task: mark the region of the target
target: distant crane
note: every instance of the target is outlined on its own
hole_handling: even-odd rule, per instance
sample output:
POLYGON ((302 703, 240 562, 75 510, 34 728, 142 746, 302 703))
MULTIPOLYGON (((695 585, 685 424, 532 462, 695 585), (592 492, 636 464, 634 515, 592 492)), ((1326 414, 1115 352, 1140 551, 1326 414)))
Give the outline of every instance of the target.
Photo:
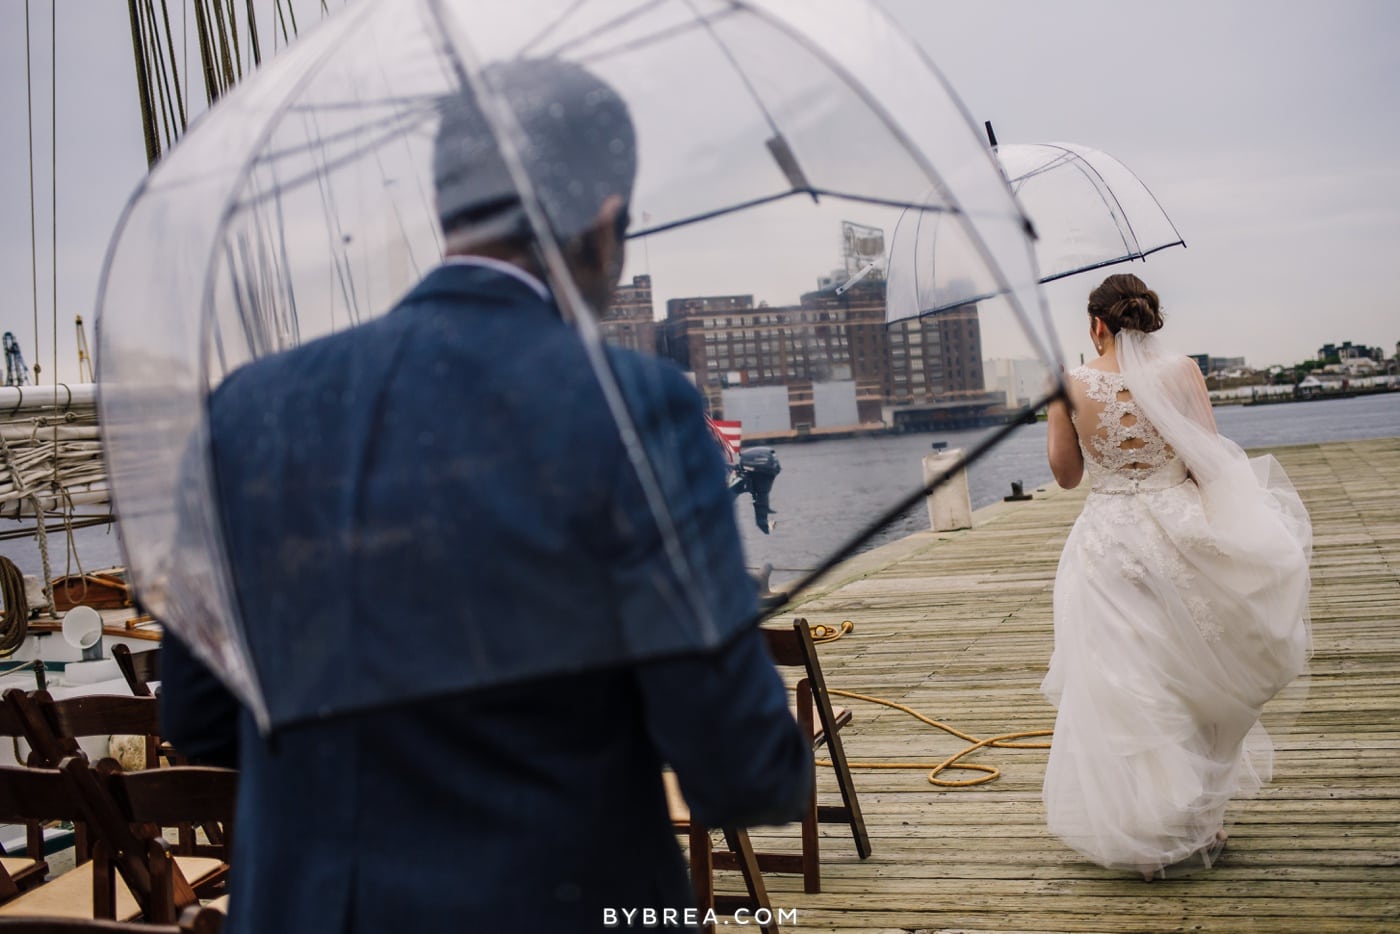
POLYGON ((82 316, 77 314, 75 318, 77 355, 78 359, 78 379, 80 383, 94 381, 92 361, 89 351, 82 316))
POLYGON ((18 343, 12 332, 3 333, 3 350, 5 358, 6 386, 21 386, 28 383, 28 376, 25 362, 18 343))

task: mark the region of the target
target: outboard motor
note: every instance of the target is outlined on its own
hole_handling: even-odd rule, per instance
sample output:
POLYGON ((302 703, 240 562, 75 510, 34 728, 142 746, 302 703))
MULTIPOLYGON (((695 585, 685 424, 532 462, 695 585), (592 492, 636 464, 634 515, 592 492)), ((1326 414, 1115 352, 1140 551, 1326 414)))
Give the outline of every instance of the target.
POLYGON ((733 473, 729 488, 735 498, 746 492, 752 496, 756 526, 767 535, 775 525, 768 517, 776 512, 770 508, 769 495, 781 468, 775 453, 771 447, 746 448, 740 452, 738 463, 732 466, 733 473))

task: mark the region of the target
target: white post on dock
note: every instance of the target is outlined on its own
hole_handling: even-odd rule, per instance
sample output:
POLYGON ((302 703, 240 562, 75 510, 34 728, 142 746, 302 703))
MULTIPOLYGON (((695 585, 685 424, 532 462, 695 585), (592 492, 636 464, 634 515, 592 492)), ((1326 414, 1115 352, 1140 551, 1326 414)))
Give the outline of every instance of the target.
MULTIPOLYGON (((966 470, 959 470, 926 498, 932 531, 939 532, 972 528, 972 511, 966 470)), ((952 469, 962 459, 962 449, 950 449, 927 455, 922 459, 925 485, 931 484, 936 478, 952 469)))

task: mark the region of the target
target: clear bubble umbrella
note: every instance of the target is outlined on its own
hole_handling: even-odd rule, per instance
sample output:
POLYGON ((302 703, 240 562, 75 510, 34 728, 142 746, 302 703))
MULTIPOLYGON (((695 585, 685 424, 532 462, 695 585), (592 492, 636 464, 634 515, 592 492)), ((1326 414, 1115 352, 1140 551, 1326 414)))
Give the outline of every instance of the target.
POLYGON ((1154 195, 1134 172, 1113 156, 1099 150, 1071 143, 1047 143, 1039 144, 1000 144, 994 150, 1016 196, 1037 228, 1036 254, 1042 283, 1105 266, 1140 259, 1173 246, 1186 246, 1184 241, 1154 195))
MULTIPOLYGON (((889 431, 955 425, 998 438, 1042 402, 987 390, 983 357, 1013 354, 1057 371, 1026 220, 957 99, 928 61, 872 4, 802 0, 388 0, 350 5, 219 102, 152 172, 131 200, 110 248, 99 300, 100 401, 111 482, 133 580, 146 605, 224 679, 268 731, 304 720, 716 645, 751 621, 751 595, 717 592, 705 516, 695 510, 696 478, 725 470, 716 442, 693 443, 692 414, 664 412, 633 354, 661 355, 690 377, 717 421, 739 423, 744 445, 825 438, 838 447, 908 440, 889 431), (345 397, 380 386, 362 405, 336 401, 335 418, 309 419, 301 362, 378 323, 443 260, 442 218, 469 217, 474 240, 447 243, 449 253, 526 241, 565 331, 543 349, 473 312, 423 348, 441 367, 397 362, 389 345, 361 355, 338 385, 345 397), (579 573, 574 552, 532 535, 525 513, 577 509, 591 537, 634 545, 636 563, 610 570, 631 598, 617 619, 583 628, 549 598, 551 577, 579 573), (895 281, 883 242, 908 208, 930 216, 959 243, 946 313, 887 326, 895 281), (256 488, 229 489, 228 466, 272 457, 304 486, 290 510, 355 502, 358 519, 315 541, 258 531, 281 527, 256 488), (578 251, 608 192, 624 193, 627 247, 617 294, 601 302, 578 251), (238 394, 296 444, 215 451, 210 414, 238 394), (425 446, 414 466, 389 477, 366 466, 325 478, 293 470, 335 449, 362 466, 407 443, 425 446), (539 369, 528 400, 477 375, 540 359, 586 360, 587 380, 539 369), (581 476, 581 446, 617 453, 608 478, 581 476), (542 405, 576 414, 556 436, 521 416, 542 405), (370 492, 388 484, 403 510, 376 512, 370 492), (536 554, 530 575, 506 570, 498 555, 536 554), (631 512, 592 507, 594 494, 633 502, 631 512)), ((785 464, 772 496, 786 523, 766 537, 746 521, 749 565, 785 561, 807 576, 878 537, 880 516, 909 513, 925 487, 913 452, 888 476, 785 464), (768 550, 797 540, 804 552, 786 559, 768 550)))
MULTIPOLYGON (((1186 244, 1159 203, 1141 179, 1119 160, 1100 150, 1071 143, 1042 143, 1034 144, 993 144, 993 152, 1015 196, 1034 225, 1036 259, 1042 284, 1109 265, 1144 259, 1157 251, 1186 244)), ((912 315, 946 307, 959 299, 957 281, 965 279, 955 258, 963 248, 956 233, 948 237, 943 231, 940 212, 911 211, 900 217, 891 250, 899 259, 898 289, 908 291, 893 314, 912 315), (944 254, 955 259, 940 261, 944 254)))

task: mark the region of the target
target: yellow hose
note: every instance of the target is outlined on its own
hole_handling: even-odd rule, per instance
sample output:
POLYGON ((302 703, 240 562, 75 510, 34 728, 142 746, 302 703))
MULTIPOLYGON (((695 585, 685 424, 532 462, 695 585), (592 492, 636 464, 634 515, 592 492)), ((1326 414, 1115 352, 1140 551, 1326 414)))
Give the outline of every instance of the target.
MULTIPOLYGON (((1049 749, 1050 743, 1017 743, 1012 740, 1053 735, 1053 730, 1048 729, 1016 732, 980 739, 950 725, 926 716, 905 705, 882 698, 829 688, 828 694, 877 704, 899 710, 912 716, 924 723, 962 739, 971 745, 939 763, 871 762, 847 761, 851 769, 929 770, 928 782, 939 787, 969 787, 994 781, 1001 776, 1000 769, 989 765, 958 761, 980 748, 1035 749, 1049 749), (987 773, 980 777, 957 780, 938 777, 941 772, 950 769, 987 773)), ((830 766, 831 760, 817 759, 818 764, 830 766)))
MULTIPOLYGON (((984 764, 959 762, 966 756, 981 748, 1034 749, 1050 749, 1050 743, 1018 743, 1013 740, 1054 735, 1051 729, 1013 732, 982 739, 966 733, 950 725, 926 716, 905 705, 878 697, 829 688, 827 694, 881 705, 901 711, 931 726, 968 742, 969 746, 952 756, 938 763, 874 762, 848 762, 848 767, 853 769, 888 770, 929 770, 928 783, 941 787, 969 787, 994 781, 1002 775, 998 768, 984 764), (987 773, 980 777, 960 780, 939 778, 940 773, 949 769, 987 773)), ((852 621, 844 619, 839 628, 821 624, 811 626, 813 641, 820 643, 835 641, 855 629, 852 621)), ((831 766, 832 762, 827 759, 817 759, 817 765, 831 766)))

